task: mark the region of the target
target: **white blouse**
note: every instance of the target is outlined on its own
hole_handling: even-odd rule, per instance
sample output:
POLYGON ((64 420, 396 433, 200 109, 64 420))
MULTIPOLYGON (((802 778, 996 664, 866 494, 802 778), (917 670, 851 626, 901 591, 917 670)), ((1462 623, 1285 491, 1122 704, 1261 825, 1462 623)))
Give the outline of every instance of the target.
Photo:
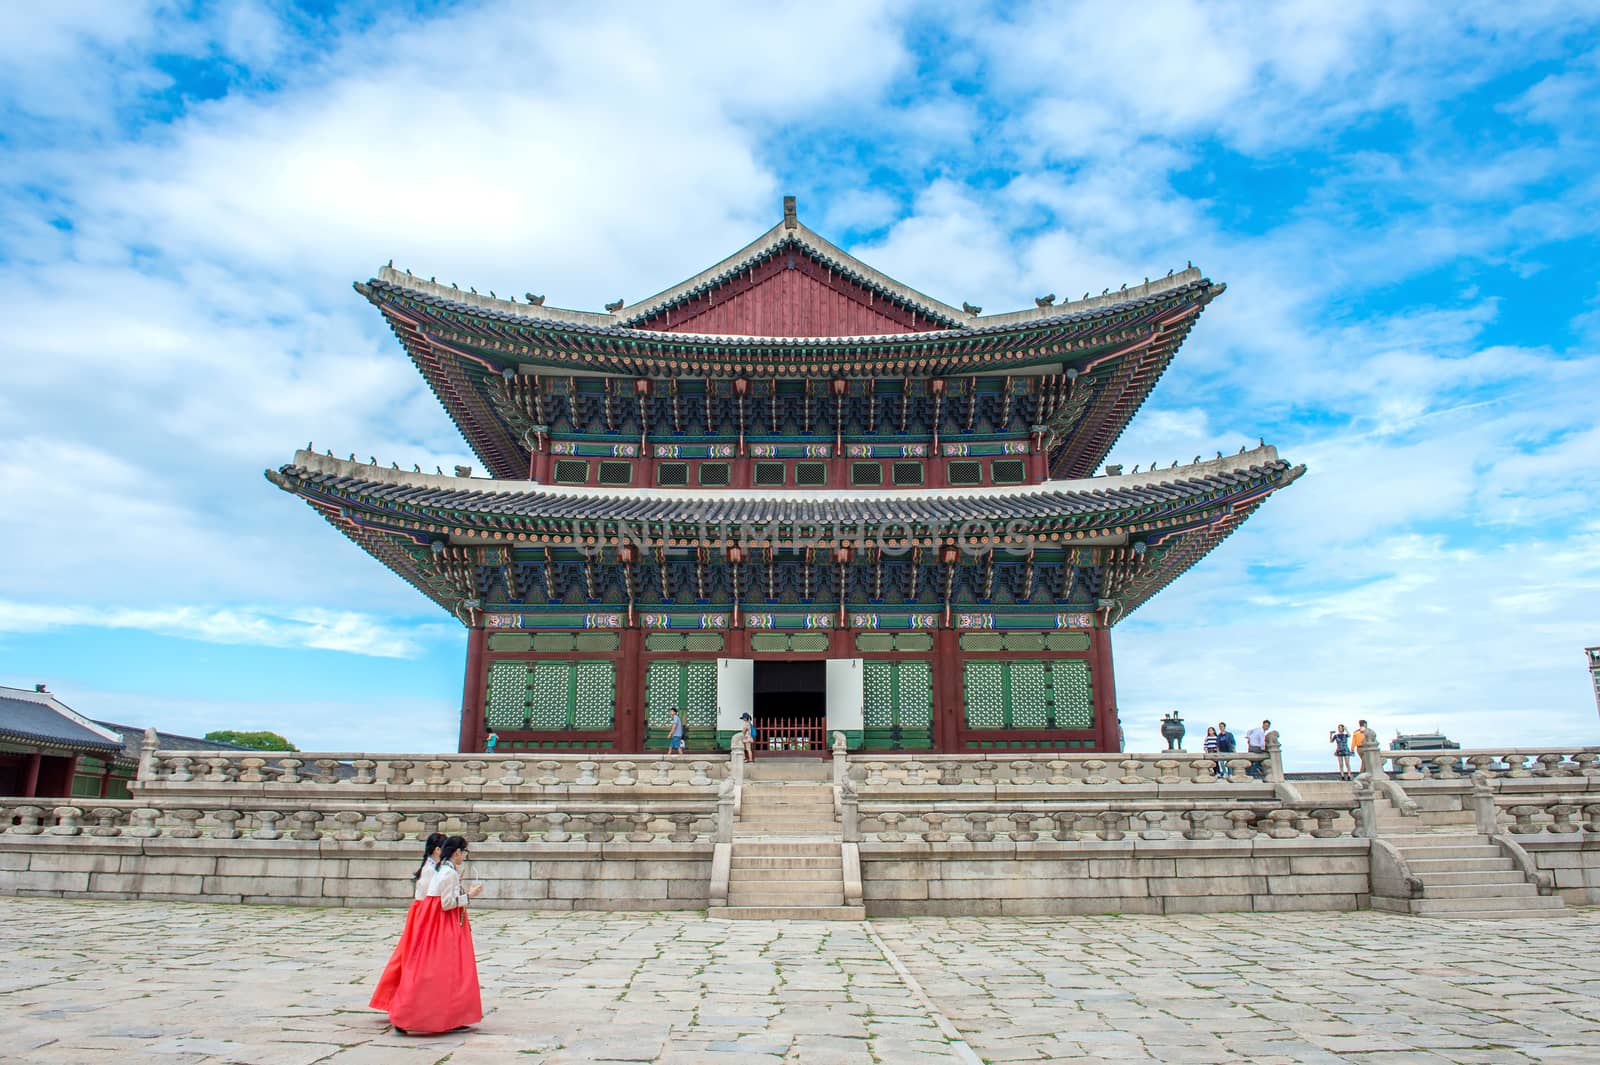
POLYGON ((415 881, 414 899, 419 902, 427 896, 429 887, 438 869, 436 860, 429 856, 425 861, 415 881))
POLYGON ((461 881, 459 872, 453 863, 445 862, 440 865, 431 882, 425 895, 439 897, 441 901, 441 909, 446 910, 468 906, 469 898, 461 881))

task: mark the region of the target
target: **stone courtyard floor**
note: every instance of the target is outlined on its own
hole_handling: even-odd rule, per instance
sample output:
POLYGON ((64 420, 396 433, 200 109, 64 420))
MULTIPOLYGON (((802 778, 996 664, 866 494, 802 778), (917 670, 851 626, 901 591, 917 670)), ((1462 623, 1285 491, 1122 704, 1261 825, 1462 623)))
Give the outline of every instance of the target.
POLYGON ((872 920, 868 923, 726 923, 691 914, 558 914, 484 910, 473 917, 487 1017, 475 1031, 430 1038, 398 1037, 364 1004, 401 923, 401 911, 0 898, 0 1061, 36 1063, 226 1063, 367 1065, 624 1062, 736 1065, 747 1062, 884 1063, 1019 1061, 1354 1063, 1368 1064, 1600 1062, 1600 910, 1574 911, 1556 918, 1471 923, 1439 922, 1376 913, 1328 914, 872 920))

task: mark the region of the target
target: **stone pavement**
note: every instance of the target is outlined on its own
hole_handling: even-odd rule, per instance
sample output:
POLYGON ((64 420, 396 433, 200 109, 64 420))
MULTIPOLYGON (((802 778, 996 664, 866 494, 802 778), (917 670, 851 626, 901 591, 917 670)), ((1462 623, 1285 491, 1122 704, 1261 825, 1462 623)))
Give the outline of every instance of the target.
POLYGON ((817 1063, 1076 1061, 1232 1063, 1572 1063, 1600 1060, 1600 911, 1527 921, 1441 922, 1377 913, 1167 917, 925 918, 857 923, 712 921, 693 914, 559 914, 482 910, 473 916, 487 1016, 474 1032, 428 1038, 397 1037, 364 1003, 401 923, 401 911, 0 898, 0 920, 10 933, 0 966, 0 1060, 33 1063, 260 1063, 264 1065, 476 1065, 493 1062, 817 1063))

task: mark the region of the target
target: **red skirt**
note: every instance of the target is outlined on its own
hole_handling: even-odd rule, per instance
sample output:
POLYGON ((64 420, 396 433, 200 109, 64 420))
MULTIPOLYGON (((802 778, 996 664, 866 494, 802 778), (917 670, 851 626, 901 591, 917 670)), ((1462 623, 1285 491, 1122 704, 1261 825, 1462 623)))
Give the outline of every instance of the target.
POLYGON ((387 1011, 394 1026, 409 1032, 436 1033, 479 1022, 483 1016, 471 927, 464 908, 443 911, 439 897, 431 896, 412 904, 400 941, 385 968, 369 1005, 387 1011))

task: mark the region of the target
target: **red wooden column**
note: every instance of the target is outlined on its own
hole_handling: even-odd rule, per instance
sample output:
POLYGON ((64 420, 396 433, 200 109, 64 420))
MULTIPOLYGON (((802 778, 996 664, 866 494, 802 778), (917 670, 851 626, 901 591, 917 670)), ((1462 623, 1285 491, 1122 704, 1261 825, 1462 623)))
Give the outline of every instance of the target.
POLYGON ((638 753, 644 750, 645 713, 642 704, 642 672, 645 668, 643 657, 643 631, 635 625, 621 630, 620 653, 616 660, 617 679, 614 727, 617 731, 616 749, 621 752, 638 753))
POLYGON ((933 662, 935 727, 934 736, 935 751, 942 753, 958 753, 960 749, 958 733, 964 712, 959 640, 959 633, 950 627, 936 630, 933 662))
POLYGON ((468 650, 463 695, 458 747, 459 753, 474 753, 482 751, 487 731, 485 716, 485 698, 487 682, 487 665, 486 658, 487 632, 480 625, 469 629, 468 650))
POLYGON ((1110 635, 1109 629, 1097 627, 1091 630, 1091 679, 1098 746, 1101 751, 1120 752, 1122 748, 1119 727, 1110 635))
POLYGON ((21 793, 23 797, 36 797, 39 779, 42 760, 42 754, 38 751, 29 753, 21 793))

